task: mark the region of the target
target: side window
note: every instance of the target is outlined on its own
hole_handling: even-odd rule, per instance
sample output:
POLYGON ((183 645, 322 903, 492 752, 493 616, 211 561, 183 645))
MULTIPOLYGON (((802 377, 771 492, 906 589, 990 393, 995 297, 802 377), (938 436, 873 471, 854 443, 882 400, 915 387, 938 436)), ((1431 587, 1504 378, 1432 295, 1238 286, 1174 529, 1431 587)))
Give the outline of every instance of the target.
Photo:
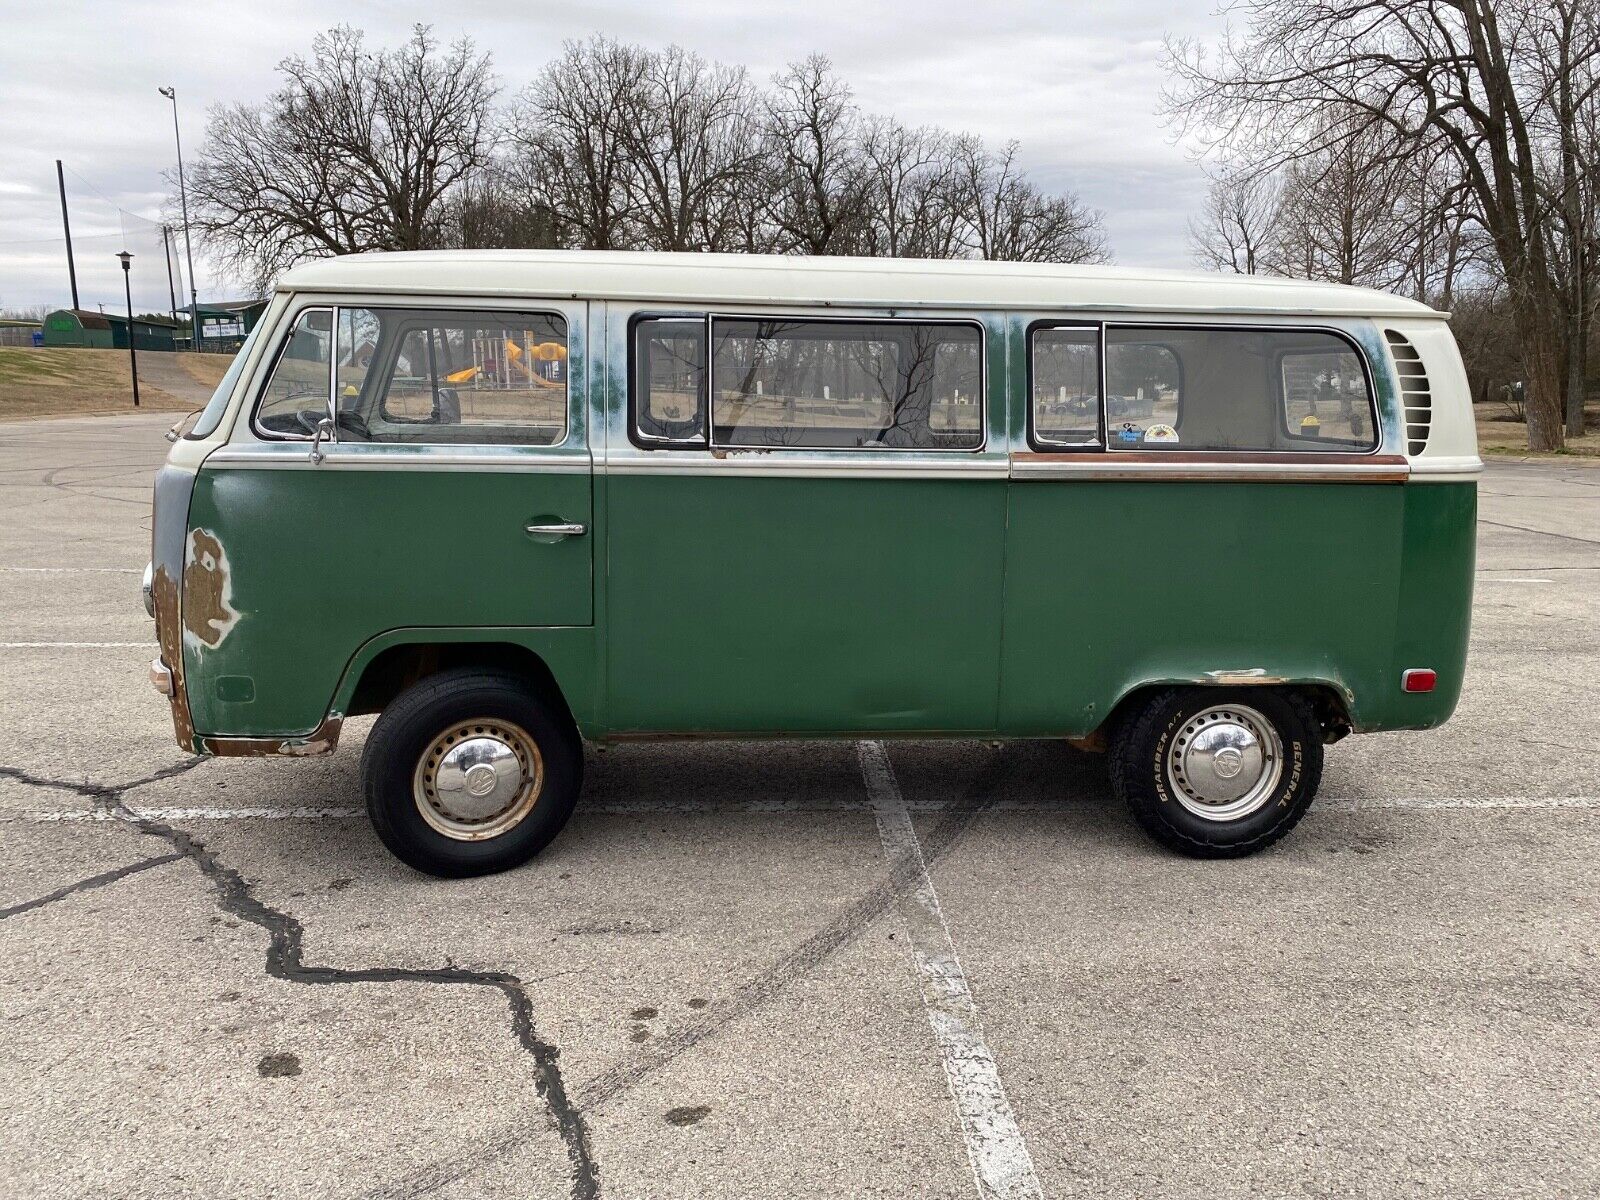
POLYGON ((1301 350, 1283 352, 1280 359, 1283 430, 1294 440, 1315 442, 1319 448, 1369 448, 1373 445, 1370 402, 1365 374, 1357 354, 1347 346, 1323 351, 1301 350))
POLYGON ((1101 372, 1100 363, 1100 334, 1098 326, 1039 328, 1032 333, 1031 361, 1033 434, 1036 442, 1047 445, 1084 447, 1100 445, 1101 372))
POLYGON ((1108 326, 1106 332, 1106 413, 1109 448, 1228 450, 1263 452, 1369 450, 1377 445, 1373 401, 1359 355, 1350 343, 1331 333, 1315 330, 1108 326))
POLYGON ((310 437, 319 421, 328 415, 333 314, 331 309, 308 309, 300 313, 279 353, 271 375, 260 396, 255 419, 258 428, 267 434, 310 437))
POLYGON ((562 318, 547 314, 471 313, 400 309, 340 310, 339 437, 348 440, 395 443, 494 445, 553 445, 565 437, 567 417, 567 341, 562 318))
POLYGON ((705 446, 707 391, 704 318, 648 318, 637 321, 634 327, 632 400, 634 408, 634 431, 640 441, 688 446, 705 446))
POLYGON ((941 323, 723 319, 713 321, 712 418, 715 444, 732 446, 818 448, 974 449, 982 445, 982 334, 973 326, 941 323))

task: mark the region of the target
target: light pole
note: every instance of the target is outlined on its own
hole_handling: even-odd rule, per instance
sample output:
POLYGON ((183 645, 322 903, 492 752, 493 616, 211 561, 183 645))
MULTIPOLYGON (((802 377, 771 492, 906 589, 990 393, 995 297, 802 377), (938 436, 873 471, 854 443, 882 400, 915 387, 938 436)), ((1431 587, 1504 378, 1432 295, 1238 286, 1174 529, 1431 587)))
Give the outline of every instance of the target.
POLYGON ((172 102, 175 142, 177 153, 180 189, 180 201, 184 226, 185 250, 191 288, 190 316, 191 320, 191 351, 199 350, 199 332, 197 290, 192 257, 192 249, 182 155, 175 87, 163 86, 158 88, 160 93, 172 102))
POLYGON ((128 325, 128 337, 133 397, 134 408, 140 407, 140 402, 135 343, 135 332, 130 279, 132 254, 124 250, 118 253, 124 275, 128 325))

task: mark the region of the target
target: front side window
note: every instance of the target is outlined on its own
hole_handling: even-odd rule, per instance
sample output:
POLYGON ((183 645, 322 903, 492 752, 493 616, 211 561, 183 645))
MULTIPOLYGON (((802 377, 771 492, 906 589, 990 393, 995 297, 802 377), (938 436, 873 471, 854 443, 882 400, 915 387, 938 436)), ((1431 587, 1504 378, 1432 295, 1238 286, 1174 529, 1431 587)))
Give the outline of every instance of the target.
POLYGON ((559 316, 543 314, 475 313, 411 309, 340 309, 336 382, 340 440, 391 443, 486 445, 551 445, 562 441, 566 432, 568 351, 565 324, 559 316))
POLYGON ((257 426, 265 432, 282 436, 312 436, 318 424, 329 413, 330 357, 333 351, 333 310, 317 307, 300 313, 279 353, 271 375, 261 395, 256 417, 257 426))
POLYGON ((981 332, 969 325, 902 322, 718 319, 713 322, 712 419, 715 444, 739 447, 975 449, 983 443, 981 332))

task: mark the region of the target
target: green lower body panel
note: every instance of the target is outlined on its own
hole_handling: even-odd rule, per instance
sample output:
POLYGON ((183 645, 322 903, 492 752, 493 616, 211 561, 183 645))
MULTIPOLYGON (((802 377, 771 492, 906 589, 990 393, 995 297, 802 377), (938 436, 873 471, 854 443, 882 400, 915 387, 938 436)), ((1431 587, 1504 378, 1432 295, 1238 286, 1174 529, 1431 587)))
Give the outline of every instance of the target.
POLYGON ((1357 730, 1431 727, 1447 719, 1459 695, 1465 661, 1474 556, 1475 485, 1037 481, 1011 485, 999 730, 1017 736, 1083 736, 1099 728, 1120 699, 1143 685, 1174 682, 1311 683, 1328 685, 1341 697, 1357 730), (1438 690, 1421 696, 1401 692, 1401 672, 1408 667, 1430 667, 1439 674, 1438 690))

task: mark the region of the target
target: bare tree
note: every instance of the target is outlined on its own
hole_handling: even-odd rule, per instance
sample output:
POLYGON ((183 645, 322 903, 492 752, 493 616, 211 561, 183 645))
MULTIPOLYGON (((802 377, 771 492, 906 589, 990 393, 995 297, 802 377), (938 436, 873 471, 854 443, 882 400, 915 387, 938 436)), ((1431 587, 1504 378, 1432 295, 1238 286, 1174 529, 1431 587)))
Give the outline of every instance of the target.
POLYGON ((1101 214, 1082 205, 1073 195, 1047 196, 1022 175, 1017 161, 1018 143, 1008 142, 998 155, 991 154, 978 139, 967 134, 955 142, 957 200, 969 250, 979 258, 1010 261, 1101 262, 1108 257, 1100 227, 1101 214))
POLYGON ((509 115, 507 131, 512 150, 508 172, 530 204, 554 212, 562 226, 562 239, 565 245, 590 249, 616 249, 630 246, 631 197, 628 185, 631 168, 630 131, 642 110, 647 54, 640 49, 598 35, 586 42, 567 42, 561 53, 519 97, 509 115))
POLYGON ((1365 128, 1360 122, 1319 123, 1313 118, 1331 108, 1364 114, 1408 148, 1451 154, 1504 273, 1530 376, 1529 439, 1535 449, 1561 447, 1572 300, 1551 242, 1551 226, 1563 206, 1564 188, 1552 183, 1541 148, 1541 121, 1554 99, 1535 64, 1559 63, 1560 73, 1581 81, 1568 106, 1575 110, 1594 103, 1593 70, 1600 55, 1595 0, 1239 0, 1232 10, 1246 30, 1226 37, 1214 59, 1195 43, 1171 42, 1168 61, 1177 78, 1165 106, 1181 127, 1254 160, 1283 163, 1328 150, 1365 128))
POLYGON ((206 138, 190 176, 192 214, 211 248, 226 263, 262 282, 303 257, 368 250, 408 250, 438 244, 445 201, 453 189, 484 167, 492 153, 491 108, 497 90, 489 59, 464 38, 442 52, 425 26, 418 25, 407 43, 393 50, 366 51, 361 32, 343 26, 315 38, 310 58, 290 57, 279 65, 285 85, 263 104, 212 108, 206 138))
POLYGON ((673 45, 660 53, 643 55, 636 110, 622 136, 629 160, 626 176, 637 230, 636 243, 644 248, 671 251, 736 249, 739 242, 739 221, 732 201, 747 202, 750 196, 745 185, 761 162, 754 98, 746 70, 709 64, 700 57, 673 45))
POLYGON ((861 130, 861 152, 870 190, 863 253, 892 257, 951 258, 961 251, 957 214, 957 182, 954 141, 948 133, 931 127, 909 128, 892 118, 866 117, 861 130))
POLYGON ((1271 172, 1252 169, 1246 165, 1231 165, 1211 175, 1201 214, 1189 221, 1189 242, 1196 262, 1207 269, 1250 275, 1266 272, 1277 231, 1278 185, 1271 172))
POLYGON ((774 89, 765 100, 767 136, 773 159, 768 214, 783 249, 818 255, 861 253, 871 188, 859 143, 860 116, 847 85, 837 76, 828 57, 815 55, 790 66, 774 79, 774 89))

